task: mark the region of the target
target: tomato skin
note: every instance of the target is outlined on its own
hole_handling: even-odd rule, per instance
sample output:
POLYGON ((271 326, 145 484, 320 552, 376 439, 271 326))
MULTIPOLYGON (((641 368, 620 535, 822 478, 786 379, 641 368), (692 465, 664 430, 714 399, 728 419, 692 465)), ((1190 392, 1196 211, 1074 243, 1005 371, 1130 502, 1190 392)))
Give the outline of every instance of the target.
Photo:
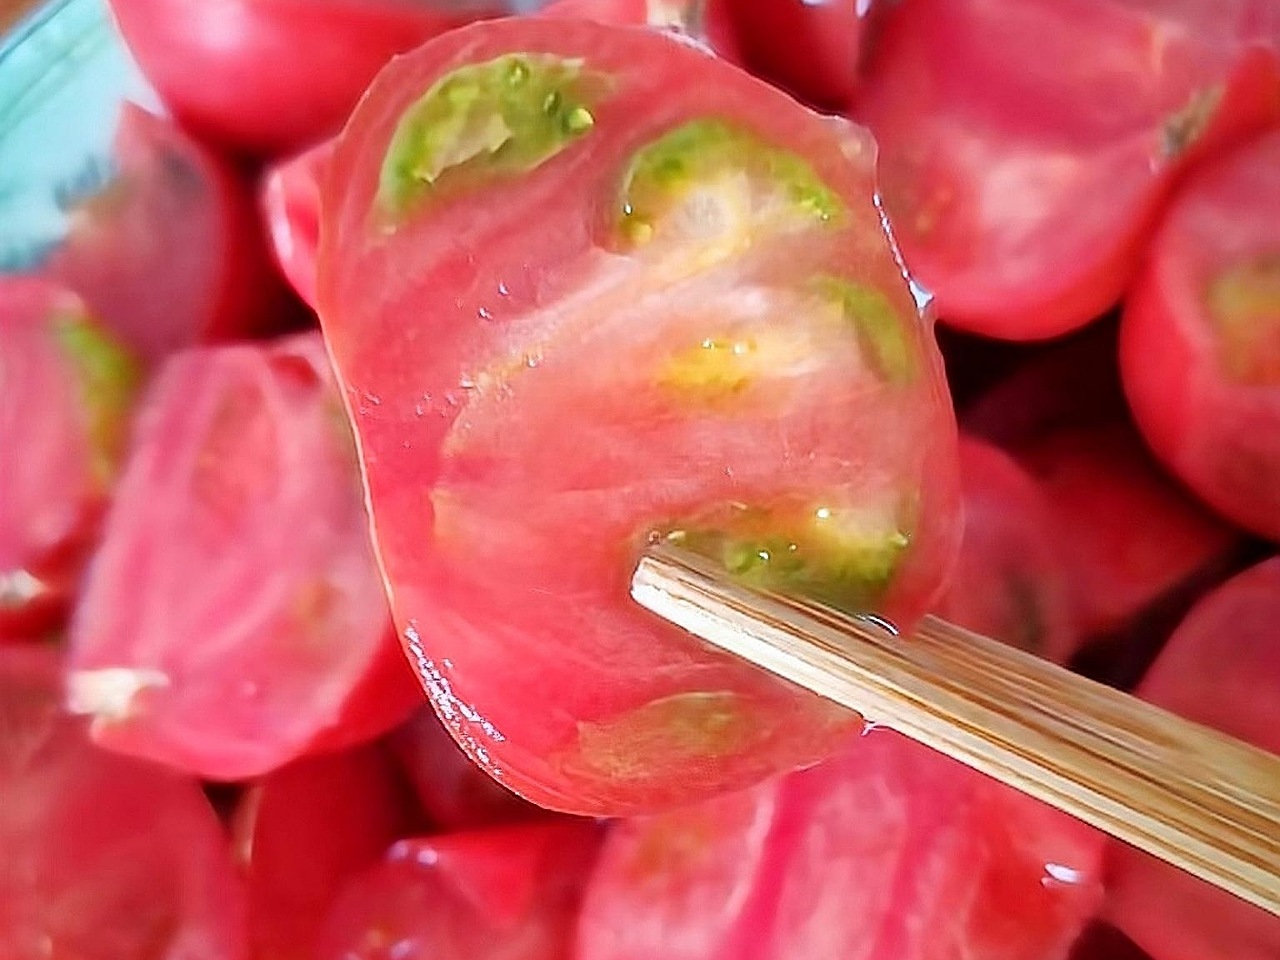
POLYGON ((1268 539, 1280 540, 1280 293, 1280 227, 1280 183, 1274 175, 1280 164, 1280 133, 1273 131, 1188 177, 1155 238, 1145 267, 1128 298, 1121 327, 1120 358, 1125 388, 1144 436, 1163 463, 1218 512, 1268 539), (1210 301, 1214 282, 1236 268, 1272 262, 1271 309, 1247 321, 1252 327, 1237 344, 1217 326, 1210 301), (1232 364, 1248 363, 1255 369, 1232 373, 1232 364))
POLYGON ((172 356, 157 376, 139 414, 132 449, 69 635, 70 699, 75 710, 94 715, 94 739, 113 749, 158 760, 213 780, 236 780, 263 774, 306 753, 366 740, 398 723, 421 698, 391 635, 385 597, 370 546, 351 444, 318 333, 264 343, 195 349, 172 356))
POLYGON ((116 479, 119 449, 126 432, 141 369, 89 315, 83 302, 68 290, 39 278, 0 277, 0 416, 0 548, 0 641, 34 636, 59 624, 76 590, 81 569, 97 538, 99 525, 116 479), (99 342, 79 344, 67 339, 70 323, 99 342))
MULTIPOLYGON (((1276 643, 1276 625, 1280 620, 1280 558, 1273 557, 1243 572, 1200 600, 1175 632, 1137 690, 1140 696, 1175 713, 1233 735, 1271 752, 1280 752, 1280 644, 1276 643)), ((1110 847, 1108 918, 1157 960, 1263 960, 1280 954, 1280 919, 1117 842, 1110 847)))
POLYGON ((481 15, 497 16, 504 9, 499 2, 473 4, 460 10, 426 0, 332 0, 319 4, 305 0, 111 0, 117 23, 144 73, 185 126, 214 141, 261 156, 287 155, 335 133, 369 81, 392 56, 413 48, 429 38, 481 15))
POLYGON ((617 824, 607 840, 584 903, 576 956, 582 960, 725 960, 803 957, 807 960, 917 960, 971 956, 1003 960, 1062 957, 1101 901, 1101 834, 894 733, 876 729, 816 767, 695 806, 617 824))
POLYGON ((178 349, 200 343, 237 338, 281 329, 294 320, 285 292, 271 264, 246 178, 234 167, 170 122, 127 102, 122 107, 113 147, 115 169, 109 182, 74 208, 69 234, 42 270, 80 294, 103 321, 147 360, 157 360, 178 349))
POLYGON ((102 751, 89 742, 83 722, 61 713, 60 663, 54 649, 42 647, 0 648, 0 839, 6 864, 0 872, 0 956, 17 960, 39 957, 74 957, 78 960, 248 960, 245 931, 244 892, 232 866, 222 828, 196 781, 158 766, 102 751))
POLYGON ((1232 20, 1219 4, 1186 2, 1151 11, 1111 0, 1081 0, 1020 4, 1015 17, 993 0, 910 0, 887 9, 872 65, 853 114, 871 127, 880 143, 885 205, 910 269, 934 295, 940 318, 970 332, 1017 340, 1044 339, 1078 328, 1117 302, 1138 266, 1142 245, 1181 170, 1274 121, 1280 111, 1279 44, 1268 49, 1242 17, 1232 20))
POLYGON ((274 165, 265 172, 261 194, 261 205, 276 262, 298 296, 313 309, 316 302, 316 260, 319 246, 321 187, 333 149, 332 141, 325 141, 303 153, 274 165))
MULTIPOLYGON (((918 525, 880 611, 907 625, 926 611, 953 557, 957 528, 953 421, 930 328, 919 316, 875 209, 870 145, 855 127, 807 112, 781 94, 697 48, 656 31, 532 19, 475 25, 441 38, 390 65, 374 83, 338 142, 325 195, 318 296, 324 330, 360 440, 379 550, 406 649, 438 711, 468 752, 524 797, 557 810, 599 816, 653 811, 745 785, 828 753, 856 721, 847 713, 716 654, 635 607, 626 587, 648 530, 706 508, 796 491, 796 497, 824 497, 832 485, 852 499, 856 482, 910 498, 918 525), (735 121, 769 144, 785 145, 838 193, 850 217, 838 263, 892 304, 915 375, 901 390, 863 381, 865 357, 855 377, 825 350, 804 353, 824 370, 804 392, 787 392, 788 416, 761 406, 759 417, 686 414, 654 388, 655 346, 632 344, 658 316, 623 326, 627 302, 646 301, 642 287, 667 275, 608 249, 602 234, 627 163, 646 143, 709 116, 735 121), (400 116, 447 70, 512 52, 586 58, 586 69, 607 73, 611 99, 598 105, 590 136, 523 176, 497 180, 480 197, 465 194, 383 230, 372 211, 385 152, 400 116), (584 288, 595 307, 537 329, 584 288), (494 390, 473 386, 515 356, 494 390), (607 319, 616 343, 599 342, 607 319)), ((796 270, 820 270, 761 240, 761 256, 779 253, 774 283, 793 283, 796 270)), ((706 295, 707 324, 738 303, 724 292, 706 295)), ((671 333, 695 349, 709 338, 705 328, 671 333)))
POLYGON ((495 828, 398 842, 382 863, 352 880, 329 916, 317 960, 507 960, 560 960, 568 956, 582 890, 598 847, 601 830, 593 823, 578 821, 495 828))

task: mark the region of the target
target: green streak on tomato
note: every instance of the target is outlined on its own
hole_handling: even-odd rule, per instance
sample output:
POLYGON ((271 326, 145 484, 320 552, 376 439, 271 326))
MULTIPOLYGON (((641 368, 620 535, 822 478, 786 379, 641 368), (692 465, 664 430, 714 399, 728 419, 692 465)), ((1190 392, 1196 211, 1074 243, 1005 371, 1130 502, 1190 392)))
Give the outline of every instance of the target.
POLYGON ((503 177, 534 170, 594 127, 592 105, 604 87, 604 78, 584 69, 582 59, 564 59, 553 55, 516 53, 461 67, 443 76, 403 114, 392 137, 381 169, 378 198, 383 209, 399 215, 454 183, 494 176, 503 177))
POLYGON ((1210 283, 1207 295, 1208 307, 1220 334, 1223 366, 1227 374, 1238 382, 1257 385, 1280 384, 1280 251, 1231 267, 1218 274, 1210 283))
POLYGON ((904 384, 912 382, 918 373, 912 346, 907 340, 903 319, 881 291, 840 278, 824 277, 816 281, 815 286, 819 293, 839 304, 845 316, 855 327, 869 363, 886 382, 904 384))

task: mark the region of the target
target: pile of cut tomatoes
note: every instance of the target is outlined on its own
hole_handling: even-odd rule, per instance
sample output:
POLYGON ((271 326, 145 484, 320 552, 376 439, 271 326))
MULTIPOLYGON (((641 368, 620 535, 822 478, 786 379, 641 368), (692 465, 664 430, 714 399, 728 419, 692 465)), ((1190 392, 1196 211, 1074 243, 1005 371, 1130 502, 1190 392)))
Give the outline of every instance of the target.
POLYGON ((929 612, 1038 654, 1274 752, 1280 745, 1280 2, 1258 0, 563 0, 518 16, 497 0, 110 0, 119 29, 165 109, 121 103, 108 171, 64 195, 67 235, 0 290, 0 957, 27 960, 1276 960, 1280 922, 878 725, 705 645, 630 601, 630 575, 646 547, 663 541, 720 563, 730 579, 874 616, 905 634, 929 612))

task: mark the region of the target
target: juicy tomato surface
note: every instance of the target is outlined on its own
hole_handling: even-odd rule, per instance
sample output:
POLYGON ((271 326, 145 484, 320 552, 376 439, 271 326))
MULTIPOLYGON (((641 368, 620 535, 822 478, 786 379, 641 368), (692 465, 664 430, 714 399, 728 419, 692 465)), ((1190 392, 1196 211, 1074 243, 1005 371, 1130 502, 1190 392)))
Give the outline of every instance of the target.
POLYGON ((1009 455, 982 440, 962 435, 959 447, 965 528, 955 572, 934 613, 949 621, 1058 662, 1065 662, 1078 644, 1078 636, 1065 561, 1060 548, 1052 509, 1041 486, 1009 455))
POLYGON ((1270 0, 1040 0, 1011 5, 1001 0, 906 0, 887 9, 853 115, 869 124, 879 143, 884 203, 915 279, 935 295, 940 318, 972 332, 1024 341, 1049 337, 1083 325, 1119 299, 1137 266, 1144 239, 1175 175, 1188 163, 1275 119, 1280 112, 1279 29, 1272 35, 1270 0))
POLYGON ((91 317, 82 301, 64 288, 39 279, 7 277, 0 279, 0 484, 0 641, 55 626, 75 591, 82 563, 95 541, 98 525, 117 475, 132 407, 142 375, 138 362, 91 317))
POLYGON ((151 764, 105 752, 90 743, 82 721, 63 715, 59 655, 47 647, 27 646, 0 649, 0 844, 5 856, 0 874, 0 955, 7 959, 70 958, 84 960, 247 960, 243 893, 229 857, 222 828, 196 780, 151 764))
POLYGON ((112 748, 169 763, 211 779, 234 780, 262 774, 311 750, 342 745, 375 735, 404 718, 419 695, 395 644, 380 580, 371 551, 352 445, 318 334, 303 334, 273 343, 195 349, 174 355, 157 375, 138 417, 134 440, 70 634, 70 697, 74 710, 92 715, 94 738, 112 748))
POLYGON ((809 594, 855 610, 873 609, 909 626, 936 596, 958 540, 953 421, 930 326, 921 320, 875 207, 871 144, 857 127, 816 115, 697 47, 652 30, 546 20, 472 25, 396 61, 375 81, 338 143, 325 196, 318 293, 325 333, 359 437, 381 559, 408 652, 441 715, 471 755, 532 801, 571 812, 614 815, 659 808, 747 784, 829 752, 855 721, 849 714, 702 646, 632 603, 627 584, 646 541, 665 538, 721 560, 743 581, 809 594))
POLYGON ((1273 131, 1188 178, 1153 242, 1148 261, 1128 300, 1121 329, 1121 361, 1125 386, 1139 424, 1158 457, 1220 513, 1264 536, 1280 541, 1280 131, 1273 131))
POLYGON ((418 711, 390 735, 388 742, 415 794, 421 808, 437 830, 455 831, 538 817, 546 813, 504 787, 470 760, 444 727, 433 709, 427 707, 418 711))
POLYGON ((393 55, 409 50, 435 35, 479 16, 498 16, 506 6, 498 0, 153 0, 110 0, 117 23, 144 73, 182 123, 212 140, 259 155, 280 155, 295 152, 335 133, 371 79, 393 55))
POLYGON ((261 202, 273 254, 279 267, 297 295, 308 305, 314 307, 316 300, 316 261, 318 253, 321 211, 321 186, 332 151, 332 141, 325 141, 303 153, 271 166, 264 175, 261 202))
POLYGON ((503 827, 398 842, 382 863, 352 880, 327 919, 318 960, 567 960, 586 877, 598 851, 600 829, 594 824, 582 821, 503 827))
POLYGON ((74 202, 68 235, 46 265, 45 271, 80 294, 100 318, 141 356, 153 360, 195 343, 229 339, 278 329, 291 319, 283 288, 273 270, 246 178, 229 162, 189 136, 170 121, 126 102, 122 107, 113 145, 113 165, 105 182, 74 202))
MULTIPOLYGON (((1140 696, 1173 712, 1252 743, 1273 753, 1280 753, 1280 644, 1276 643, 1280 612, 1280 558, 1272 558, 1243 572, 1203 598, 1174 633, 1138 689, 1140 696)), ((1111 852, 1108 914, 1114 922, 1157 960, 1262 960, 1280 955, 1280 919, 1127 846, 1115 845, 1111 852)))
POLYGON ((580 960, 764 960, 799 957, 809 960, 915 960, 970 957, 998 960, 1062 958, 1100 901, 1102 837, 1083 825, 892 732, 878 730, 855 740, 833 759, 744 792, 617 825, 608 837, 585 901, 578 942, 580 960))
POLYGON ((416 819, 410 794, 389 751, 377 744, 299 760, 253 783, 241 800, 234 819, 234 848, 248 883, 250 941, 256 956, 270 960, 314 960, 320 925, 343 885, 356 874, 376 864, 397 839, 415 833, 416 819))

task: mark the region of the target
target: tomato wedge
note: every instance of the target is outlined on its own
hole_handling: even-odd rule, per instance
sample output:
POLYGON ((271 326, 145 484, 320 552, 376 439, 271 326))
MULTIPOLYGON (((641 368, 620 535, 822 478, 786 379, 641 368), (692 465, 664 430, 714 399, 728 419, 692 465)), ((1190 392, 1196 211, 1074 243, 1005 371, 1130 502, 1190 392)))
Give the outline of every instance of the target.
POLYGON ((327 921, 317 960, 563 960, 568 957, 582 891, 598 848, 600 829, 590 822, 556 822, 468 832, 397 843, 383 863, 351 881, 327 921))
POLYGON ((177 354, 159 372, 138 419, 134 442, 70 635, 70 697, 74 710, 92 715, 96 741, 218 780, 235 780, 263 774, 307 752, 368 739, 403 719, 420 697, 396 647, 381 583, 371 552, 351 442, 318 333, 270 343, 198 349, 177 354))
POLYGON ((788 775, 747 792, 617 825, 607 840, 584 903, 576 957, 580 960, 781 960, 785 958, 899 960, 969 957, 987 960, 1041 960, 1064 955, 1101 900, 1101 834, 893 732, 876 730, 814 769, 788 775))
POLYGON ((282 272, 294 290, 304 302, 313 307, 316 301, 316 260, 319 246, 321 186, 333 148, 332 141, 325 141, 307 151, 269 168, 264 175, 261 201, 273 253, 282 272))
POLYGON ((142 357, 155 360, 181 347, 281 329, 293 321, 282 284, 273 270, 250 190, 240 172, 170 122, 127 102, 122 105, 113 145, 113 167, 106 180, 69 202, 70 230, 42 270, 78 292, 100 318, 142 357))
POLYGON ((505 4, 497 0, 192 0, 110 0, 118 25, 144 73, 185 125, 216 141, 260 155, 287 155, 335 133, 367 84, 391 57, 478 16, 502 14, 505 4))
POLYGON ((393 62, 376 80, 338 142, 325 195, 318 292, 323 325, 359 438, 380 554, 407 649, 439 712, 468 752, 526 798, 571 813, 620 814, 664 807, 744 785, 828 752, 856 720, 827 703, 708 649, 634 605, 627 584, 646 542, 663 538, 714 557, 744 579, 911 623, 928 608, 950 564, 958 532, 953 421, 930 325, 922 321, 875 207, 871 143, 856 126, 817 116, 701 49, 656 30, 535 19, 474 24, 393 62))
POLYGON ((1223 515, 1270 539, 1280 540, 1280 177, 1280 131, 1273 131, 1187 179, 1156 236, 1144 271, 1128 299, 1121 329, 1121 363, 1126 390, 1141 428, 1155 452, 1183 481, 1223 515))
MULTIPOLYGON (((1280 644, 1276 643, 1280 611, 1280 558, 1271 558, 1236 576, 1201 600, 1175 632, 1138 689, 1140 696, 1173 712, 1245 740, 1274 753, 1280 753, 1280 644)), ((1280 955, 1280 919, 1127 846, 1116 844, 1111 852, 1108 916, 1129 936, 1158 960, 1262 960, 1280 955)))
POLYGON ((1043 339, 1082 326, 1117 301, 1136 270, 1141 248, 1177 172, 1280 116, 1280 36, 1264 33, 1270 0, 1028 0, 1012 6, 999 0, 911 0, 889 6, 853 114, 870 126, 880 144, 884 202, 909 268, 935 297, 939 317, 968 331, 1017 340, 1043 339))
POLYGON ((34 278, 0 277, 0 467, 0 642, 45 630, 58 624, 76 587, 81 566, 96 539, 99 523, 117 476, 132 407, 142 372, 138 362, 89 315, 83 302, 62 287, 34 278))
POLYGON ((0 875, 0 955, 9 960, 50 957, 89 960, 245 960, 247 956, 243 890, 233 870, 221 826, 195 780, 151 764, 107 753, 90 744, 82 722, 62 714, 58 656, 50 647, 26 646, 0 649, 0 847, 5 853, 0 875))

